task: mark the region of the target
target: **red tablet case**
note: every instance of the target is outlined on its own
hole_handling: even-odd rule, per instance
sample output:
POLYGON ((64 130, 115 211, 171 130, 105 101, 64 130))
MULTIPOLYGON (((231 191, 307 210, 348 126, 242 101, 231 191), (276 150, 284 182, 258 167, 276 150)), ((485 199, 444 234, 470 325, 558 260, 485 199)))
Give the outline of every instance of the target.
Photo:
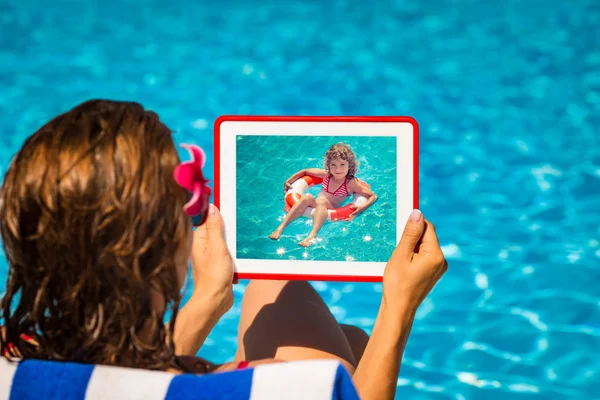
MULTIPOLYGON (((413 208, 418 208, 419 171, 418 167, 419 143, 419 134, 418 123, 414 118, 406 116, 397 116, 391 117, 383 116, 379 117, 371 116, 259 116, 230 115, 224 115, 216 119, 214 126, 214 197, 215 205, 220 209, 220 127, 223 122, 231 121, 264 122, 358 122, 377 122, 381 123, 390 122, 399 122, 410 123, 413 127, 413 208)), ((335 281, 352 282, 382 282, 382 276, 331 275, 260 273, 234 273, 234 279, 257 279, 290 280, 335 281)))

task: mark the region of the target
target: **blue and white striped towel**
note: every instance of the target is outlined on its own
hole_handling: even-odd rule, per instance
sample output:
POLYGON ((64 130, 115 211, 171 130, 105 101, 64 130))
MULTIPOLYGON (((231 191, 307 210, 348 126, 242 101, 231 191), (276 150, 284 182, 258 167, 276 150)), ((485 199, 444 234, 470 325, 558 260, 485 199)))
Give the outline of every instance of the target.
POLYGON ((206 400, 210 399, 237 400, 241 399, 338 400, 355 399, 359 398, 348 373, 337 361, 321 360, 268 364, 260 365, 254 368, 199 376, 188 374, 177 375, 169 373, 125 368, 71 363, 28 360, 18 363, 11 363, 0 357, 0 400, 34 400, 46 399, 69 400, 103 400, 112 399, 135 400, 206 400))

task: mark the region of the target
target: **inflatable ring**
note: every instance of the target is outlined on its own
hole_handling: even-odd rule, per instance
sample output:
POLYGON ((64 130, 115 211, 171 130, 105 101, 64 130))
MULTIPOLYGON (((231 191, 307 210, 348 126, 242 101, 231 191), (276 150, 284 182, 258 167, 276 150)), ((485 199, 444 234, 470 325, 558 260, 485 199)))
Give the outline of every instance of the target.
MULTIPOLYGON (((294 182, 286 193, 284 198, 285 204, 284 209, 286 213, 299 201, 306 192, 308 188, 322 183, 323 178, 318 178, 313 176, 305 175, 294 182)), ((367 202, 367 198, 359 194, 355 193, 350 203, 344 206, 337 208, 328 210, 328 220, 333 221, 345 220, 347 218, 354 212, 353 206, 359 206, 364 204, 367 202)), ((312 218, 315 210, 313 207, 308 207, 302 215, 308 218, 312 218)), ((364 182, 358 181, 367 187, 371 187, 364 182)))

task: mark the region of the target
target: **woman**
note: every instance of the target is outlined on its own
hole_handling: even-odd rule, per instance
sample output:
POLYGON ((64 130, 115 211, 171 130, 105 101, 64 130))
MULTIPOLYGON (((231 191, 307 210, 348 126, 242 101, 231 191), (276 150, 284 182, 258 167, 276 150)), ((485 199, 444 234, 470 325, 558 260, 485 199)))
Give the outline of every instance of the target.
POLYGON ((180 372, 207 373, 266 363, 306 359, 331 358, 340 360, 350 372, 362 398, 386 399, 394 396, 401 358, 417 308, 447 268, 433 227, 416 209, 411 215, 403 235, 385 269, 382 299, 376 322, 366 347, 357 329, 339 326, 316 292, 305 282, 252 281, 244 296, 239 331, 239 346, 234 363, 216 365, 194 357, 216 322, 233 305, 233 262, 223 238, 223 222, 217 208, 205 202, 201 208, 205 222, 193 232, 191 218, 184 211, 191 195, 174 180, 174 170, 180 162, 169 130, 154 114, 135 103, 108 101, 88 101, 51 120, 26 140, 9 167, 1 190, 0 231, 9 267, 6 293, 1 302, 0 318, 5 322, 0 340, 0 352, 7 357, 49 359, 180 372), (190 301, 178 310, 191 258, 194 287, 190 301), (167 312, 172 313, 170 324, 163 323, 167 312))

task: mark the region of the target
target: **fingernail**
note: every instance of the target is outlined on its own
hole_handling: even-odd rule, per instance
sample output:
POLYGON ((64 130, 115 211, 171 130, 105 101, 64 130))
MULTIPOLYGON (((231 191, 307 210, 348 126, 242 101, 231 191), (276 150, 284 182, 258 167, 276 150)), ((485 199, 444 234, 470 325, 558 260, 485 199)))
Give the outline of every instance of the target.
POLYGON ((211 216, 216 214, 217 210, 216 206, 212 204, 210 204, 209 207, 209 215, 211 215, 211 216))
POLYGON ((416 209, 414 209, 410 215, 409 220, 412 222, 418 222, 422 214, 420 210, 416 209))

